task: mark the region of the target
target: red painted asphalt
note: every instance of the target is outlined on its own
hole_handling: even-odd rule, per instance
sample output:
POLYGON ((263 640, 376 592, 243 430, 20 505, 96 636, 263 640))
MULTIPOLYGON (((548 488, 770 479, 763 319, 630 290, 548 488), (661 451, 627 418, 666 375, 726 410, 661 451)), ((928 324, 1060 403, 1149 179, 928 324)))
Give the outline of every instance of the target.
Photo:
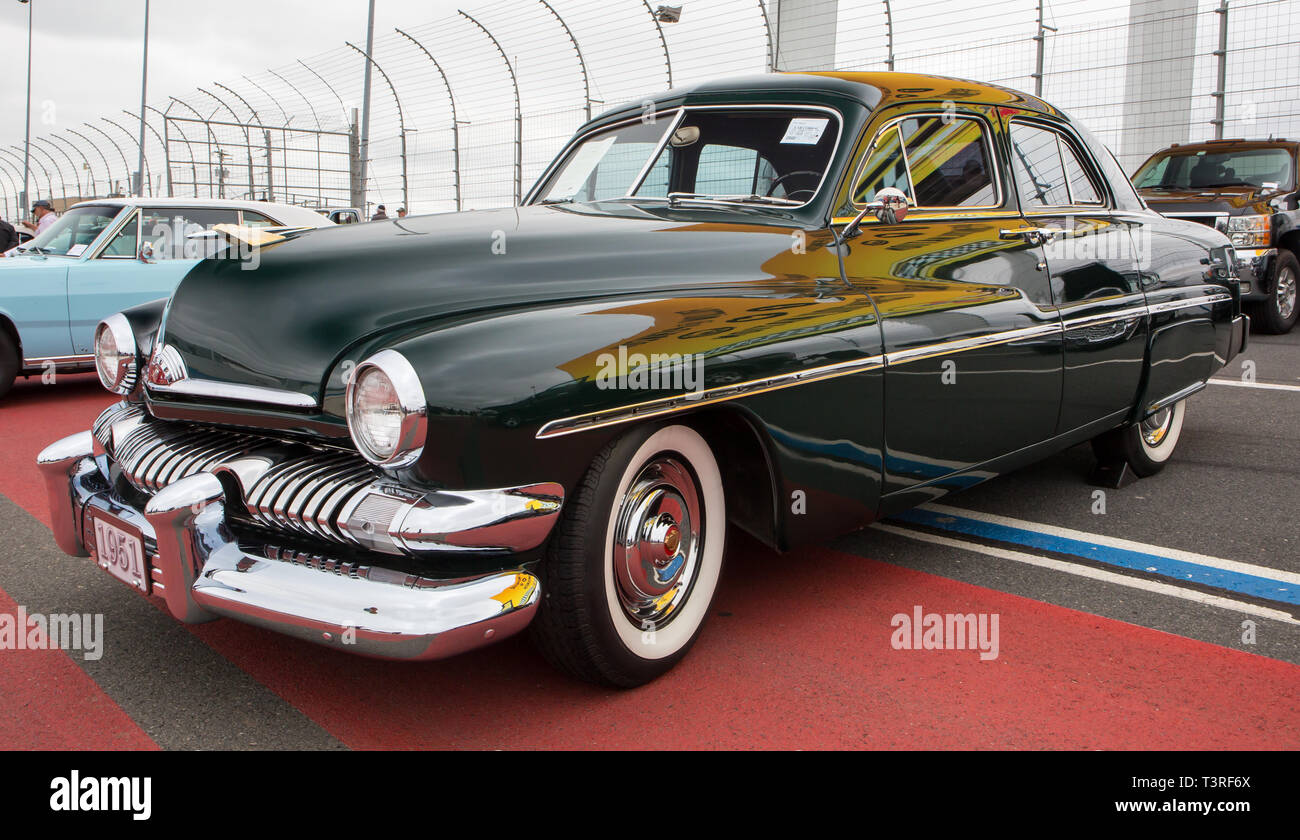
MULTIPOLYGON (((818 547, 780 556, 737 534, 733 540, 713 616, 692 654, 669 676, 632 692, 609 692, 569 681, 550 670, 521 638, 440 663, 408 664, 364 660, 224 620, 191 628, 193 634, 350 747, 359 748, 748 748, 845 748, 1300 749, 1300 667, 818 547), (1000 657, 986 663, 973 651, 899 651, 890 647, 891 617, 916 605, 928 612, 997 613, 1000 617, 1000 657)), ((67 382, 53 387, 19 386, 15 398, 0 404, 0 491, 43 521, 49 521, 32 458, 50 440, 85 428, 109 397, 91 385, 67 382)), ((0 728, 0 747, 80 742, 80 738, 120 739, 116 746, 148 746, 147 738, 125 716, 102 713, 93 727, 64 718, 90 715, 75 708, 33 710, 31 703, 0 728)), ((55 687, 98 709, 97 689, 62 653, 16 654, 0 652, 0 686, 55 687)))

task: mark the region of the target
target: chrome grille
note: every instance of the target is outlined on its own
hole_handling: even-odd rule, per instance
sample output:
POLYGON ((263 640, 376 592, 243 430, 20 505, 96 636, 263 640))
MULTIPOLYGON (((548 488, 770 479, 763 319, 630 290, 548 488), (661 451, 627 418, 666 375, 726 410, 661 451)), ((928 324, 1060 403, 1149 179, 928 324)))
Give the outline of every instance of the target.
POLYGON ((363 543, 346 528, 348 503, 383 475, 354 451, 276 439, 251 433, 156 420, 137 405, 122 402, 109 408, 98 417, 91 431, 128 482, 137 489, 150 495, 177 481, 202 472, 234 472, 233 462, 253 460, 256 468, 238 473, 248 517, 255 523, 277 531, 289 530, 310 537, 356 546, 363 543))

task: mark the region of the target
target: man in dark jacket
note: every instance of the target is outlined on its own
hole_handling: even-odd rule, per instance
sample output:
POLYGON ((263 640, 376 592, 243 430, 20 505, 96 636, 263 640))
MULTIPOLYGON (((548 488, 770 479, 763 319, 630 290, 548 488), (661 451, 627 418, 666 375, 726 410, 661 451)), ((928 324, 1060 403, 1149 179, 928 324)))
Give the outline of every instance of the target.
POLYGON ((376 212, 372 217, 371 221, 387 220, 389 218, 386 213, 386 209, 384 205, 379 205, 376 212))
POLYGON ((19 244, 19 238, 15 229, 11 224, 0 218, 0 255, 13 248, 19 244))

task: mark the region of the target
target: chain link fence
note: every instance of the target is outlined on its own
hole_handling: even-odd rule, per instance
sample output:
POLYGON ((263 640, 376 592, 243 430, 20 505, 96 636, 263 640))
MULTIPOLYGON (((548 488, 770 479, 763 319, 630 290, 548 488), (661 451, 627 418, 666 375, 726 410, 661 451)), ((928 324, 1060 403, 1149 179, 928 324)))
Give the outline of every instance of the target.
MULTIPOLYGON (((581 122, 607 108, 667 88, 719 76, 783 70, 889 70, 934 73, 1000 84, 1041 95, 1093 128, 1130 172, 1151 153, 1169 144, 1223 137, 1296 137, 1300 132, 1300 71, 1294 59, 1300 39, 1300 2, 1290 0, 754 0, 486 0, 428 22, 376 34, 372 54, 347 41, 330 51, 155 101, 146 110, 146 164, 140 191, 148 195, 254 197, 321 208, 383 204, 422 213, 503 206, 515 203, 581 122), (373 68, 370 131, 363 139, 359 124, 365 64, 373 68)), ((30 193, 61 205, 134 191, 138 114, 126 110, 32 139, 30 193)), ((0 147, 0 212, 9 219, 24 214, 22 145, 0 147)))

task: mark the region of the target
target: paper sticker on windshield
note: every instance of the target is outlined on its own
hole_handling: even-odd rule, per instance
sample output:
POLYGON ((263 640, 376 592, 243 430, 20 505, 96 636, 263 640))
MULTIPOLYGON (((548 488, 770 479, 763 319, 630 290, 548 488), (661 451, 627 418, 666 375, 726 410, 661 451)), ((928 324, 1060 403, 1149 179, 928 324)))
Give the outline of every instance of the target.
POLYGON ((87 244, 74 244, 67 250, 67 256, 72 257, 80 256, 87 248, 87 244))
POLYGON ((793 144, 814 145, 819 142, 829 122, 829 118, 792 118, 781 141, 782 144, 793 144))

